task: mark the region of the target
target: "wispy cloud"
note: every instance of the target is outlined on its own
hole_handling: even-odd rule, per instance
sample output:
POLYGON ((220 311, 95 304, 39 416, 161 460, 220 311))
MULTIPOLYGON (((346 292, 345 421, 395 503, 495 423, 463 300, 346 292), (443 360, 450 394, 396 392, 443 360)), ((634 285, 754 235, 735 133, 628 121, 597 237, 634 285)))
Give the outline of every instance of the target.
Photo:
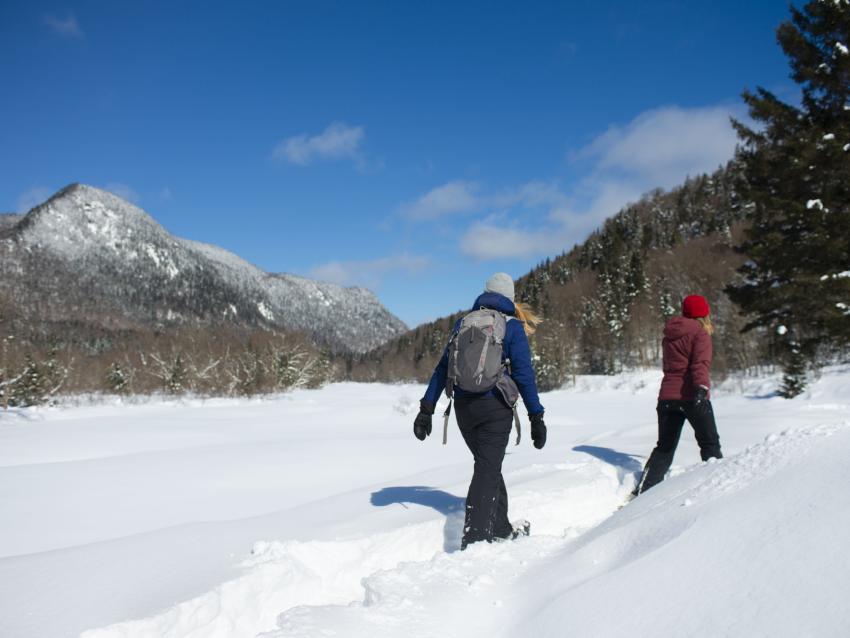
MULTIPOLYGON (((500 196, 510 213, 497 220, 489 219, 475 221, 463 235, 460 247, 462 252, 476 259, 485 260, 509 257, 525 258, 560 252, 581 241, 605 219, 654 188, 671 188, 682 182, 686 176, 713 171, 732 157, 737 140, 729 121, 730 116, 747 119, 741 107, 723 106, 689 109, 672 106, 645 112, 624 126, 611 127, 582 149, 572 154, 572 162, 589 164, 590 169, 568 193, 551 182, 533 182, 500 196), (521 215, 535 205, 546 207, 535 216, 521 215), (527 219, 522 225, 517 218, 523 216, 527 219)), ((499 203, 499 197, 490 197, 487 204, 494 206, 499 203)))
POLYGON ((542 254, 549 254, 561 250, 565 233, 561 230, 542 230, 534 231, 511 227, 489 221, 474 223, 464 234, 461 243, 461 252, 480 261, 511 258, 527 258, 542 254))
POLYGON ((487 207, 501 210, 514 208, 529 209, 540 209, 545 211, 548 217, 553 218, 557 216, 569 206, 569 199, 556 181, 535 180, 521 185, 517 188, 507 189, 490 197, 485 200, 487 207))
POLYGON ((364 127, 358 126, 350 126, 341 122, 333 122, 322 132, 313 136, 302 134, 282 140, 274 149, 272 154, 275 159, 280 159, 301 166, 307 166, 319 160, 336 160, 347 159, 355 161, 359 167, 365 166, 365 159, 361 150, 361 144, 365 137, 364 127))
POLYGON ((455 180, 434 188, 419 198, 400 207, 401 214, 408 219, 419 222, 431 221, 457 214, 482 213, 491 214, 495 211, 504 211, 515 208, 529 208, 546 207, 553 215, 567 205, 568 201, 555 182, 541 180, 529 182, 518 187, 492 192, 484 192, 479 183, 463 180, 455 180))
POLYGON ((23 215, 36 206, 47 200, 53 193, 48 187, 38 186, 30 189, 20 195, 17 201, 17 205, 16 212, 23 215))
POLYGON ((640 196, 656 188, 668 189, 677 186, 687 177, 713 171, 733 156, 737 140, 729 118, 748 119, 741 106, 718 106, 688 109, 670 106, 644 112, 624 126, 613 126, 582 149, 572 155, 573 162, 590 163, 591 169, 572 192, 573 208, 561 216, 562 221, 573 224, 580 231, 586 233, 627 204, 638 200, 640 196))
POLYGON ((400 254, 371 260, 361 261, 332 261, 314 268, 307 275, 312 278, 345 286, 358 285, 375 290, 380 288, 382 281, 388 274, 401 273, 410 275, 422 272, 429 265, 429 261, 426 257, 404 254, 400 254))
POLYGON ((560 218, 569 211, 570 200, 555 181, 536 180, 514 187, 487 192, 478 183, 456 180, 434 188, 416 200, 400 207, 400 214, 417 223, 434 222, 453 215, 472 215, 477 217, 465 231, 460 244, 460 251, 477 259, 518 258, 557 250, 561 243, 563 234, 562 229, 552 233, 553 222, 560 225, 560 218), (539 232, 526 232, 517 226, 517 218, 532 218, 540 228, 539 232))
POLYGON ((403 215, 412 220, 421 221, 432 220, 454 214, 474 211, 482 207, 483 203, 477 194, 478 185, 473 182, 458 180, 449 182, 434 188, 416 200, 407 204, 402 205, 400 209, 403 215))
POLYGON ((104 189, 125 200, 135 204, 139 202, 139 196, 137 192, 127 185, 122 183, 111 182, 105 185, 104 189))
POLYGON ((597 172, 618 173, 661 187, 670 187, 687 175, 711 170, 730 158, 737 142, 736 135, 729 122, 730 116, 743 117, 742 108, 721 106, 689 109, 672 106, 646 111, 624 126, 613 126, 573 156, 579 161, 594 160, 597 172))
POLYGON ((52 14, 48 14, 43 17, 43 23, 55 33, 63 37, 80 39, 84 37, 84 33, 81 28, 74 14, 69 12, 64 19, 52 14))

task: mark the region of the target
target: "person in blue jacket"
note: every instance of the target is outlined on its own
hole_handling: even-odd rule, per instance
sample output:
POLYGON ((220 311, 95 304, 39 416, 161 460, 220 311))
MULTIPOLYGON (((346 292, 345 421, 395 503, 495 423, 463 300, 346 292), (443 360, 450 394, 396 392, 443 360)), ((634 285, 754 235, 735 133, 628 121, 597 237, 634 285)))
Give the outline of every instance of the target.
MULTIPOLYGON (((466 501, 465 522, 461 549, 465 549, 470 543, 514 538, 521 533, 528 534, 528 524, 514 530, 508 518, 508 499, 502 472, 502 465, 512 426, 513 412, 497 389, 475 394, 455 387, 453 393, 458 424, 464 440, 474 457, 474 470, 466 501)), ((517 386, 527 410, 531 424, 531 437, 537 450, 543 448, 546 441, 546 427, 543 420, 544 409, 539 400, 527 334, 533 334, 535 324, 540 321, 527 305, 514 303, 514 282, 506 273, 496 273, 486 282, 484 292, 475 301, 472 310, 487 308, 499 311, 508 318, 503 345, 503 358, 510 361, 510 374, 517 386)), ((426 392, 420 403, 420 411, 414 422, 414 435, 423 441, 432 431, 432 416, 439 397, 446 387, 449 351, 448 345, 433 373, 426 392)), ((459 319, 454 327, 453 334, 460 329, 459 319)))

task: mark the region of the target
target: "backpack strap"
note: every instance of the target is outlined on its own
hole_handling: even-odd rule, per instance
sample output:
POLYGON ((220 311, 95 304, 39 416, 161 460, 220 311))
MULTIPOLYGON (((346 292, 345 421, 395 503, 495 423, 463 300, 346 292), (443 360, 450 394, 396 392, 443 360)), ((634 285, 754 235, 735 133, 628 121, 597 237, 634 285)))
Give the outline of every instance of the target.
MULTIPOLYGON (((515 445, 519 445, 521 440, 521 424, 517 409, 517 402, 512 407, 514 419, 514 425, 517 433, 515 445)), ((509 376, 511 372, 511 364, 510 359, 506 359, 504 363, 505 370, 509 376)))
POLYGON ((521 440, 521 427, 520 420, 516 406, 514 404, 513 411, 514 419, 514 423, 517 435, 515 445, 519 445, 521 440))
POLYGON ((445 389, 446 396, 451 400, 453 397, 454 378, 452 375, 452 365, 453 365, 451 349, 454 342, 457 338, 459 333, 459 327, 458 330, 453 332, 446 347, 449 356, 445 389))

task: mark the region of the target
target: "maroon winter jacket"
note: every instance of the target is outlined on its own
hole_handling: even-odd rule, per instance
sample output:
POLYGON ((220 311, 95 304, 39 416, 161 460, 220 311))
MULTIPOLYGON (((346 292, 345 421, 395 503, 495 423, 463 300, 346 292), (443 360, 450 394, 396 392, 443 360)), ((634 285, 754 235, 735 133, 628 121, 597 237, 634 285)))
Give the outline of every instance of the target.
POLYGON ((677 316, 668 320, 664 330, 664 338, 662 343, 664 376, 661 384, 659 400, 693 400, 696 388, 700 386, 711 387, 709 374, 712 355, 712 344, 710 336, 696 319, 677 316))

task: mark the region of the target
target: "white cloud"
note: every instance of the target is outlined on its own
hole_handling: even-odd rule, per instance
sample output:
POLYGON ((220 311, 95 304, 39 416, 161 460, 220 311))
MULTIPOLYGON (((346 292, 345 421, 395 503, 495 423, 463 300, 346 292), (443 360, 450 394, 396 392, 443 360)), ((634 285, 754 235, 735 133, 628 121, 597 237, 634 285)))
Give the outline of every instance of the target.
POLYGON ((57 34, 64 37, 75 38, 83 38, 84 34, 73 13, 69 13, 64 19, 59 18, 52 14, 44 15, 43 20, 44 24, 57 34))
POLYGON ((475 183, 460 180, 456 180, 435 188, 413 202, 401 206, 401 213, 409 219, 420 221, 431 220, 453 214, 471 212, 481 207, 483 203, 476 195, 478 187, 475 183))
POLYGON ((389 274, 399 272, 409 274, 416 274, 421 272, 429 265, 429 260, 424 257, 401 254, 372 260, 360 261, 332 261, 314 268, 308 273, 308 277, 345 286, 359 285, 374 290, 380 288, 383 278, 389 274))
POLYGON ((568 200, 555 182, 533 181, 511 189, 505 189, 496 193, 482 194, 480 185, 474 182, 459 180, 455 180, 434 188, 416 200, 400 207, 400 212, 409 219, 416 221, 433 221, 450 215, 480 212, 504 211, 515 208, 531 208, 546 207, 552 215, 567 206, 568 200))
POLYGON ((641 180, 652 187, 670 188, 687 176, 713 170, 731 157, 738 139, 730 124, 730 117, 743 117, 740 107, 726 107, 722 106, 688 109, 670 106, 646 111, 624 126, 613 126, 576 154, 577 159, 595 161, 596 171, 601 173, 620 172, 641 180))
POLYGON ((553 233, 550 227, 553 220, 557 222, 568 210, 569 200, 557 182, 537 180, 491 193, 482 193, 478 183, 456 180, 433 189, 415 201, 400 208, 402 214, 413 221, 434 221, 450 215, 463 214, 486 213, 485 218, 476 220, 464 234, 460 244, 461 252, 477 259, 518 258, 560 250, 564 232, 560 227, 553 233), (539 231, 527 232, 509 224, 511 216, 535 217, 539 231))
POLYGON ((583 162, 591 167, 568 194, 552 182, 533 182, 486 200, 490 206, 503 206, 511 210, 501 223, 493 220, 477 221, 466 231, 461 242, 461 252, 478 259, 483 260, 511 257, 520 258, 537 257, 562 251, 581 241, 607 218, 655 188, 669 189, 678 185, 687 177, 713 171, 733 157, 737 139, 729 120, 732 116, 747 121, 742 108, 724 106, 688 109, 673 106, 647 111, 625 125, 612 127, 573 155, 573 163, 583 162), (520 215, 535 218, 522 226, 510 220, 520 215), (529 209, 543 206, 548 210, 547 215, 533 214, 529 209))
POLYGON ((517 258, 526 258, 560 251, 563 247, 564 233, 560 229, 553 232, 547 230, 531 231, 496 224, 491 221, 475 222, 464 234, 461 244, 461 252, 476 259, 484 261, 496 259, 517 258))
POLYGON ((272 154, 274 158, 284 160, 297 165, 306 166, 318 160, 330 160, 349 159, 353 160, 360 166, 364 165, 364 159, 360 150, 360 146, 365 136, 364 127, 355 127, 339 122, 333 122, 321 133, 314 136, 303 134, 282 140, 275 148, 272 154))
POLYGON ((136 204, 139 202, 139 194, 126 184, 112 182, 104 185, 104 190, 108 191, 117 196, 129 202, 136 204))
POLYGON ((563 192, 556 182, 548 181, 532 181, 511 190, 506 190, 487 199, 487 205, 492 208, 500 209, 523 208, 521 209, 543 208, 547 210, 549 217, 555 217, 568 208, 569 204, 569 199, 563 192))
POLYGON ((47 200, 54 192, 46 187, 33 187, 18 197, 16 211, 20 214, 24 214, 36 206, 47 200))

